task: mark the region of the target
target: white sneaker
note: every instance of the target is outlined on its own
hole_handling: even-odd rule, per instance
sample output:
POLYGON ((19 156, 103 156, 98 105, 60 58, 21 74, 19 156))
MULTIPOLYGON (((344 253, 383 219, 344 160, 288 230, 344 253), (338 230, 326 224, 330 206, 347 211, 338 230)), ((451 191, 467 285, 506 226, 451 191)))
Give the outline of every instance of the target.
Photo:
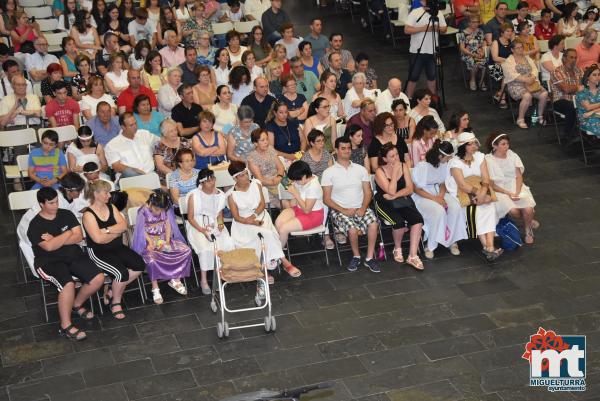
POLYGON ((434 254, 433 251, 432 251, 427 248, 425 248, 424 253, 426 258, 428 259, 432 259, 434 258, 434 254))
POLYGON ((458 246, 457 243, 453 243, 449 248, 451 254, 455 256, 459 256, 461 254, 458 246))
POLYGON ((152 289, 153 300, 155 304, 161 304, 163 303, 163 299, 159 288, 156 288, 152 289))

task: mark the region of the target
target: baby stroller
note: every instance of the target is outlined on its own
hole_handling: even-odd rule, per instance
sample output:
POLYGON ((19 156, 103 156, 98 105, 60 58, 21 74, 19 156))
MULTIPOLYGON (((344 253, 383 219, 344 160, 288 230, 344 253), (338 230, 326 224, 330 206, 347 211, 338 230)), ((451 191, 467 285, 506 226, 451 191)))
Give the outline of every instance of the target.
POLYGON ((263 235, 258 233, 261 245, 261 255, 260 262, 254 249, 244 248, 226 252, 219 252, 215 236, 211 235, 214 248, 216 278, 213 279, 211 309, 215 314, 220 308, 221 318, 217 325, 217 334, 218 338, 228 337, 230 330, 264 326, 266 332, 276 331, 276 321, 272 313, 271 297, 268 282, 268 272, 265 257, 265 247, 263 235), (251 282, 255 281, 264 291, 264 304, 258 294, 255 299, 256 307, 234 309, 227 307, 225 289, 229 284, 251 282), (268 312, 263 323, 249 324, 230 327, 225 318, 225 313, 236 313, 254 311, 267 308, 268 312))

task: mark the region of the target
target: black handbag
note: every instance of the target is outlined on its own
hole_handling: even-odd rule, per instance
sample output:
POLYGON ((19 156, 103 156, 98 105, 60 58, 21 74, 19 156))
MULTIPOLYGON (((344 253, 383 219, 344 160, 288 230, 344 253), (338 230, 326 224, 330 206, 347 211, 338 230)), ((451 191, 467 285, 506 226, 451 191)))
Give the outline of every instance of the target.
POLYGON ((411 197, 404 196, 403 197, 397 198, 390 201, 392 206, 394 209, 398 209, 408 207, 412 207, 414 204, 411 197))

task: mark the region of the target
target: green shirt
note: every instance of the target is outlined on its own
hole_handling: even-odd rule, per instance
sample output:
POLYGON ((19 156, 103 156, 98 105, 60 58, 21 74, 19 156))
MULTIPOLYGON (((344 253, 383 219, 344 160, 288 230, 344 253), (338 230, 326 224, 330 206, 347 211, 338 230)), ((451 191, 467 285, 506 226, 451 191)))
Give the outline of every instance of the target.
POLYGON ((509 10, 517 10, 517 6, 520 1, 521 0, 503 0, 507 5, 509 10))
POLYGON ((319 82, 315 74, 311 71, 306 71, 305 69, 303 79, 301 80, 293 74, 297 81, 297 93, 304 95, 308 102, 310 103, 314 95, 317 91, 315 88, 319 82))

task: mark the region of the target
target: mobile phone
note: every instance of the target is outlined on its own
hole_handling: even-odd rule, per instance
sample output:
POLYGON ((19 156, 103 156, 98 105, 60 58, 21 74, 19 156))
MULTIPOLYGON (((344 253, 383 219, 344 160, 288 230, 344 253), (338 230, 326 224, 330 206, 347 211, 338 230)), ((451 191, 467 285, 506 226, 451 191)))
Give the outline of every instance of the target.
POLYGON ((290 184, 290 180, 288 176, 287 175, 283 177, 281 181, 281 185, 286 189, 288 188, 290 184))

